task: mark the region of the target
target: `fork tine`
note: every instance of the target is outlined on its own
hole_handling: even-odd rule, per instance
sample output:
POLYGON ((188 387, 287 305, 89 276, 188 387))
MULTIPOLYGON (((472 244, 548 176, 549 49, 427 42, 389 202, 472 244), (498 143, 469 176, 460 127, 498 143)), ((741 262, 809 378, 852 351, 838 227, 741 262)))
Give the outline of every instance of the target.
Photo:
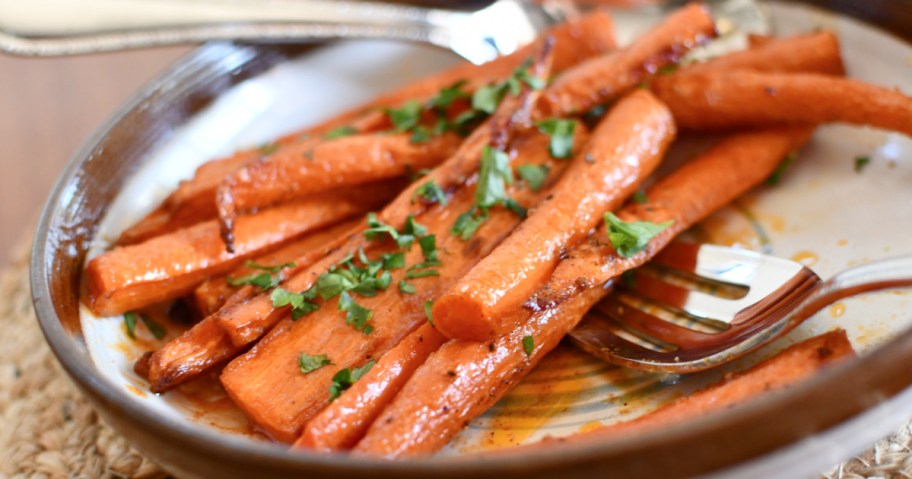
POLYGON ((596 306, 597 311, 623 325, 629 330, 634 330, 638 334, 659 341, 673 347, 664 349, 675 350, 681 348, 699 347, 715 340, 716 334, 699 331, 661 318, 621 301, 619 295, 611 294, 596 306))

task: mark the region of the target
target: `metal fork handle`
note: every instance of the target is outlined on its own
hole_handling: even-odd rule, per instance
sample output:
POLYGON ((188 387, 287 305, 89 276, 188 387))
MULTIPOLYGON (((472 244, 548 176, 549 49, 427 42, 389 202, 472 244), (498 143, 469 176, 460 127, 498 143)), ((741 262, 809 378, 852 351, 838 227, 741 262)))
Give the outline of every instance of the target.
MULTIPOLYGON (((306 41, 345 38, 377 38, 423 42, 453 50, 455 35, 471 35, 471 29, 466 30, 472 13, 374 2, 333 1, 329 0, 251 2, 234 0, 181 2, 99 0, 87 3, 64 0, 50 0, 39 3, 38 9, 28 5, 32 2, 8 2, 0 5, 0 49, 13 54, 31 56, 56 56, 185 43, 193 43, 207 40, 306 41), (46 15, 51 7, 55 15, 46 15)), ((490 45, 490 57, 497 54, 495 47, 490 45)))
POLYGON ((792 311, 759 333, 746 339, 738 345, 705 358, 702 362, 713 363, 723 363, 733 354, 741 356, 762 346, 783 335, 824 308, 842 299, 869 292, 912 287, 912 255, 876 261, 844 270, 828 280, 823 282, 803 299, 792 311))

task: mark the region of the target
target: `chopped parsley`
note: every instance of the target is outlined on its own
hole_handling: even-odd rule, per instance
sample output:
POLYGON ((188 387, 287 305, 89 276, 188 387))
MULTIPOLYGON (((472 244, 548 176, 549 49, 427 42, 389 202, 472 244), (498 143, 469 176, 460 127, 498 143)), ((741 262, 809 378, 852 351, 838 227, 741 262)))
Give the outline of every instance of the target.
POLYGON ((537 165, 527 164, 525 165, 521 165, 516 168, 516 171, 519 177, 526 182, 526 183, 532 191, 539 191, 544 184, 550 169, 547 164, 537 165))
POLYGON ((268 156, 278 151, 280 146, 276 143, 265 143, 257 147, 258 151, 264 156, 268 156))
POLYGON ((648 203, 648 199, 645 193, 641 191, 636 191, 632 196, 632 200, 637 203, 642 204, 648 203))
POLYGON ((346 312, 345 322, 356 330, 368 335, 373 331, 373 327, 367 324, 370 320, 372 316, 372 311, 356 303, 352 298, 348 291, 344 291, 339 295, 338 306, 338 310, 346 312))
POLYGON ((302 352, 298 359, 298 365, 301 373, 306 374, 317 370, 325 366, 333 364, 325 354, 315 355, 312 356, 302 352))
POLYGON ((263 290, 267 290, 276 287, 279 283, 281 279, 280 271, 286 268, 294 268, 296 265, 292 262, 274 266, 269 266, 258 264, 252 261, 247 261, 245 266, 251 269, 261 270, 261 273, 254 273, 236 278, 227 278, 226 280, 229 285, 234 287, 248 285, 257 286, 263 290))
POLYGON ((524 336, 522 342, 524 351, 527 356, 531 356, 534 351, 534 346, 535 346, 533 337, 529 335, 530 336, 524 336))
POLYGON ((476 206, 473 206, 470 210, 460 215, 455 222, 451 230, 452 233, 458 236, 463 240, 468 240, 484 222, 487 218, 487 212, 480 209, 476 206))
POLYGON ((159 340, 163 339, 167 333, 166 328, 156 322, 146 315, 141 313, 137 313, 133 311, 129 311, 124 314, 124 320, 128 336, 132 339, 136 339, 135 330, 137 322, 137 318, 141 321, 155 338, 159 340))
POLYGON ((432 312, 433 305, 433 301, 429 300, 424 303, 423 308, 429 323, 433 326, 435 326, 434 324, 432 312))
POLYGON ((629 258, 640 252, 646 248, 652 238, 672 224, 674 221, 669 221, 659 224, 644 221, 628 222, 621 220, 612 213, 609 212, 604 214, 604 219, 608 232, 609 239, 619 256, 625 258, 629 258))
POLYGON ((347 125, 343 125, 332 129, 324 134, 324 138, 329 140, 334 139, 340 138, 353 135, 359 132, 357 129, 351 126, 347 125))
POLYGON ((481 160, 475 197, 476 203, 480 208, 485 209, 498 205, 507 199, 506 186, 513 184, 514 179, 509 157, 506 153, 486 145, 482 150, 481 160))
POLYGON ((791 151, 786 157, 776 168, 766 180, 767 185, 774 186, 780 183, 785 172, 797 158, 797 152, 791 151))
POLYGON ((871 162, 870 156, 859 156, 854 159, 854 169, 856 173, 861 173, 864 168, 871 162))
POLYGON ((316 296, 316 289, 312 288, 298 293, 293 293, 279 286, 271 291, 270 298, 273 306, 277 308, 288 306, 292 306, 292 318, 297 319, 320 308, 320 305, 312 301, 316 296))
POLYGON ((399 109, 389 108, 385 110, 392 124, 395 131, 400 133, 410 131, 418 125, 424 110, 423 105, 418 100, 411 100, 406 102, 399 109))
POLYGON ((411 200, 414 204, 415 199, 421 197, 426 203, 431 204, 438 203, 445 206, 447 203, 447 199, 445 194, 441 188, 433 180, 429 180, 418 187, 413 194, 411 200))
POLYGON ((416 287, 408 283, 404 280, 400 280, 398 284, 399 291, 404 294, 414 294, 416 291, 416 287))
POLYGON ((371 370, 375 363, 372 359, 360 367, 357 367, 350 370, 348 368, 338 371, 332 378, 332 383, 329 388, 330 393, 329 402, 331 402, 338 398, 342 393, 348 389, 357 381, 371 370))
POLYGON ((574 120, 555 118, 552 118, 540 121, 536 125, 541 132, 549 136, 549 151, 552 157, 558 159, 566 159, 570 157, 572 153, 574 141, 574 135, 576 124, 574 120))

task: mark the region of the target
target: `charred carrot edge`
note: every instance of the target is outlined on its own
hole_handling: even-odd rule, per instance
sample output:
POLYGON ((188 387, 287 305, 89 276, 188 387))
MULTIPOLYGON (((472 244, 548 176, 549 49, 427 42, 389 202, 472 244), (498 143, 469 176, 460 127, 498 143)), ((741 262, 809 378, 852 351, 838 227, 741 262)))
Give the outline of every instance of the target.
POLYGON ((363 436, 367 429, 419 366, 424 363, 428 356, 447 340, 429 324, 425 324, 410 334, 381 358, 368 374, 357 381, 353 386, 307 423, 302 434, 295 443, 295 447, 326 451, 344 450, 349 449, 363 436))
POLYGON ((682 74, 749 70, 757 72, 802 73, 816 73, 837 76, 843 76, 845 72, 838 39, 832 32, 820 32, 811 34, 782 38, 772 38, 746 50, 735 52, 700 63, 688 65, 672 75, 672 77, 682 74))
POLYGON ((360 191, 357 196, 347 192, 338 192, 281 206, 239 219, 237 248, 235 254, 227 253, 219 238, 219 226, 215 220, 206 222, 134 245, 116 248, 90 260, 86 268, 87 304, 98 315, 113 315, 182 296, 190 292, 207 277, 223 274, 233 269, 246 259, 294 239, 300 235, 364 212, 382 203, 393 192, 388 184, 374 185, 372 192, 360 191))
MULTIPOLYGON (((527 46, 510 55, 498 58, 480 66, 464 63, 450 69, 426 77, 343 113, 319 125, 285 135, 274 142, 280 149, 323 134, 337 127, 345 125, 354 127, 361 132, 376 131, 388 126, 388 121, 380 108, 400 105, 407 100, 419 100, 429 98, 442 88, 449 86, 460 80, 470 80, 469 88, 474 88, 506 76, 517 67, 534 51, 532 46, 527 46)), ((603 12, 593 12, 577 20, 556 26, 541 36, 555 36, 555 70, 561 71, 585 59, 602 54, 615 48, 611 16, 603 12)), ((215 201, 215 192, 224 177, 246 164, 267 155, 258 147, 238 152, 226 158, 212 161, 200 167, 193 178, 182 183, 174 193, 166 199, 163 207, 170 211, 182 210, 187 203, 197 204, 215 201)), ((158 213, 158 217, 151 216, 136 225, 136 230, 126 234, 118 244, 124 245, 138 242, 189 225, 185 223, 172 226, 161 226, 168 223, 158 213)))
POLYGON ((458 135, 450 134, 434 137, 423 143, 414 143, 408 133, 392 135, 356 135, 340 138, 315 145, 304 143, 281 149, 263 161, 250 163, 224 179, 216 194, 219 211, 228 211, 232 214, 242 213, 336 188, 353 186, 402 175, 408 172, 434 167, 453 153, 461 141, 458 135))
MULTIPOLYGON (((346 237, 349 232, 357 228, 363 223, 363 219, 357 218, 311 233, 301 239, 270 253, 251 259, 254 263, 266 266, 275 266, 292 263, 296 266, 285 269, 283 273, 297 269, 302 269, 306 268, 327 254, 329 250, 340 237, 346 237)), ((228 279, 257 273, 257 270, 245 265, 229 273, 224 277, 219 277, 208 279, 196 288, 193 293, 193 301, 197 310, 205 317, 220 309, 227 299, 237 292, 238 288, 230 285, 228 279)))
POLYGON ((494 339, 518 326, 508 322, 512 317, 509 312, 519 307, 531 294, 545 283, 559 260, 560 252, 570 249, 585 238, 591 229, 601 221, 600 214, 618 207, 658 165, 675 136, 675 127, 669 110, 652 95, 642 89, 623 98, 598 126, 588 144, 574 159, 569 169, 547 199, 497 248, 480 262, 435 302, 433 313, 438 331, 447 337, 482 341, 494 339))
POLYGON ((544 110, 555 115, 562 115, 582 113, 616 98, 634 88, 663 66, 677 62, 686 52, 716 36, 715 26, 706 5, 694 3, 682 8, 668 16, 657 26, 637 39, 632 45, 604 56, 588 60, 556 79, 545 95, 544 110))
POLYGON ((608 280, 647 261, 677 234, 761 181, 775 168, 787 152, 801 145, 809 136, 808 128, 778 130, 734 135, 671 174, 647 191, 648 204, 629 204, 617 214, 626 220, 674 220, 673 224, 652 240, 647 248, 628 259, 621 258, 607 241, 604 228, 600 228, 590 241, 570 251, 569 258, 561 261, 548 284, 526 308, 513 312, 522 326, 490 343, 456 340, 447 342, 419 368, 354 449, 356 453, 388 457, 399 457, 429 454, 441 448, 472 419, 484 412, 524 377, 539 360, 556 346, 560 340, 607 291, 601 286, 608 280), (526 336, 532 337, 534 348, 527 354, 523 343, 526 336))
MULTIPOLYGON (((277 325, 249 351, 228 364, 221 375, 222 383, 231 398, 260 430, 279 441, 292 443, 299 437, 306 422, 326 406, 331 378, 338 370, 359 366, 371 359, 379 358, 416 328, 427 321, 424 303, 434 299, 502 241, 521 221, 517 215, 503 208, 489 210, 487 219, 468 242, 451 232, 456 211, 467 211, 474 202, 473 188, 459 188, 450 198, 446 208, 435 208, 417 218, 435 236, 441 264, 435 267, 438 276, 407 280, 417 288, 416 294, 400 294, 394 286, 371 298, 356 297, 358 304, 374 312, 370 322, 374 329, 368 336, 345 324, 334 299, 324 303, 320 310, 296 321, 285 319, 277 325), (295 359, 301 352, 328 355, 333 365, 303 375, 288 358, 295 359)), ((548 155, 546 136, 535 133, 515 140, 516 157, 531 164, 547 164, 555 177, 559 176, 566 162, 557 162, 548 155)), ((532 207, 548 194, 548 189, 536 191, 514 184, 508 191, 521 206, 532 207)), ((423 260, 418 247, 405 254, 407 265, 415 264, 423 260)), ((391 271, 393 286, 405 275, 404 269, 391 271)), ((369 257, 393 250, 388 241, 386 247, 368 253, 369 257)))
POLYGON ((898 132, 912 136, 912 98, 897 91, 852 80, 823 75, 790 73, 785 74, 733 71, 678 75, 673 83, 660 78, 652 84, 653 91, 670 107, 681 129, 711 130, 838 122, 875 127, 898 132))
POLYGON ((564 438, 549 438, 522 448, 530 449, 562 443, 608 439, 617 435, 664 427, 728 408, 757 398, 767 392, 786 388, 808 378, 822 369, 843 360, 856 356, 844 330, 838 329, 793 345, 748 369, 727 377, 721 382, 684 397, 636 419, 564 438))

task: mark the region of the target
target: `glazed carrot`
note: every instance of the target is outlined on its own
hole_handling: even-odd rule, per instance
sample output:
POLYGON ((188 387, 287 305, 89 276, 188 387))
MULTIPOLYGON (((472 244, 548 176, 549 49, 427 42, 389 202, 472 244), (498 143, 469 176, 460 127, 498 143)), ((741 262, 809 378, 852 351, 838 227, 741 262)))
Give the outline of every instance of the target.
MULTIPOLYGON (((327 405, 331 377, 339 370, 359 366, 373 358, 379 358, 427 320, 423 304, 434 299, 488 253, 520 223, 520 217, 505 208, 490 209, 487 219, 468 242, 450 231, 457 216, 474 204, 474 191, 470 188, 462 188, 453 193, 446 207, 429 210, 417 219, 435 236, 441 265, 434 267, 438 275, 408 280, 417 289, 415 294, 400 294, 394 287, 368 298, 358 297, 358 304, 374 312, 370 322, 374 329, 368 336, 345 324, 334 300, 326 302, 320 309, 297 321, 286 319, 276 326, 247 353, 232 361, 223 371, 221 379, 228 394, 258 428, 277 440, 290 443, 297 439, 307 421, 327 405), (287 358, 295 358, 302 353, 327 355, 333 364, 303 375, 294 361, 289 362, 287 358)), ((556 178, 567 163, 553 160, 547 152, 547 138, 537 133, 518 138, 515 142, 517 162, 548 165, 556 178)), ((526 208, 535 205, 549 193, 546 189, 535 191, 515 185, 509 189, 515 201, 526 208)), ((405 256, 409 265, 422 261, 422 253, 415 248, 405 256)), ((393 270, 391 284, 397 284, 405 271, 393 270)))
POLYGON ((760 72, 775 72, 790 73, 811 72, 836 76, 842 76, 845 72, 837 37, 831 32, 821 32, 778 39, 772 38, 746 50, 730 53, 703 63, 688 65, 675 74, 718 72, 737 70, 748 70, 760 72))
POLYGON ((639 90, 623 98, 608 114, 595 131, 588 145, 575 157, 569 169, 547 200, 542 203, 518 229, 435 302, 433 313, 438 331, 447 337, 484 341, 502 335, 517 326, 505 321, 514 318, 507 313, 517 308, 546 281, 559 259, 560 254, 582 241, 601 220, 601 214, 617 208, 657 166, 675 135, 675 127, 668 109, 647 91, 639 90))
POLYGON ((496 402, 571 330, 588 310, 608 292, 602 286, 606 281, 647 261, 676 235, 767 177, 787 152, 801 145, 809 135, 809 128, 774 130, 734 135, 657 183, 646 192, 649 202, 629 204, 617 214, 625 220, 657 221, 674 220, 673 224, 651 240, 647 248, 629 258, 619 257, 607 240, 604 228, 600 228, 589 241, 571 250, 567 259, 561 261, 547 284, 525 308, 514 311, 515 321, 522 326, 491 342, 451 340, 430 357, 414 374, 394 400, 377 419, 354 450, 359 453, 389 457, 413 456, 432 453, 442 447, 471 420, 496 402), (528 354, 524 346, 525 337, 531 337, 534 346, 528 354))
POLYGON ((809 124, 837 122, 869 126, 898 132, 912 136, 912 98, 894 90, 847 79, 815 74, 785 74, 733 71, 675 76, 674 82, 657 79, 652 85, 653 90, 671 109, 681 129, 710 130, 773 126, 788 124, 809 124))
POLYGON ((350 449, 362 436, 387 404, 391 401, 414 371, 436 350, 447 340, 429 324, 425 324, 410 334, 382 357, 372 369, 341 396, 308 422, 303 433, 293 445, 297 447, 326 451, 350 449))
POLYGON ((137 362, 137 369, 145 369, 151 392, 158 393, 165 392, 232 358, 236 353, 228 337, 216 323, 207 318, 199 322, 178 337, 170 341, 163 347, 150 355, 146 355, 137 362))
POLYGON ((226 253, 220 240, 218 223, 212 220, 137 244, 113 249, 91 260, 86 267, 86 279, 89 307, 98 315, 112 315, 175 298, 188 293, 207 277, 227 273, 249 258, 266 250, 277 247, 303 234, 364 212, 382 203, 393 191, 388 184, 384 183, 362 188, 356 195, 349 192, 335 192, 281 206, 239 219, 237 231, 238 237, 236 253, 226 253))
MULTIPOLYGON (((288 272, 306 268, 326 255, 330 249, 350 232, 363 225, 363 218, 356 218, 307 235, 301 239, 277 250, 252 259, 254 264, 266 266, 276 266, 284 264, 293 263, 295 267, 282 270, 288 272)), ((193 300, 197 310, 204 316, 209 316, 223 306, 227 299, 238 291, 238 287, 231 286, 228 282, 229 278, 237 278, 256 273, 259 271, 246 265, 234 270, 225 277, 208 279, 196 288, 193 293, 193 300)))
POLYGON ((854 357, 855 353, 844 330, 838 329, 793 345, 746 370, 727 377, 721 382, 691 394, 636 419, 564 438, 548 438, 526 448, 547 447, 559 443, 605 439, 619 435, 663 427, 734 406, 759 397, 767 392, 786 388, 808 378, 822 369, 840 361, 854 357))
POLYGON ((225 178, 217 191, 216 197, 220 214, 229 218, 237 214, 288 201, 335 188, 352 186, 402 175, 408 172, 434 167, 452 154, 462 139, 453 133, 433 137, 423 143, 413 143, 408 133, 392 135, 356 135, 344 137, 314 145, 306 142, 284 148, 262 161, 251 162, 225 178))
POLYGON ((628 47, 604 56, 588 60, 557 78, 547 91, 543 108, 554 115, 564 115, 584 112, 617 98, 638 85, 663 66, 675 62, 688 51, 715 36, 715 26, 706 6, 701 4, 690 4, 665 18, 661 24, 644 34, 628 47))

